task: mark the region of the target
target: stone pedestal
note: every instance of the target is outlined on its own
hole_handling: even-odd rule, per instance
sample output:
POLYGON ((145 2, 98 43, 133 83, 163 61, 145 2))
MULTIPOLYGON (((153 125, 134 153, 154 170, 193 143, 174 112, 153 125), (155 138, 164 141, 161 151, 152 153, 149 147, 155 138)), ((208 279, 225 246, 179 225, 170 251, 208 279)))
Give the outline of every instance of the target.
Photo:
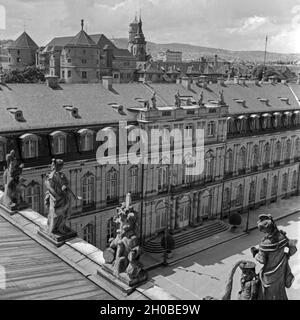
POLYGON ((55 246, 58 247, 62 246, 65 242, 77 237, 77 233, 74 231, 70 229, 64 234, 56 234, 50 233, 45 230, 41 228, 38 232, 39 235, 48 241, 55 246))
POLYGON ((8 205, 8 206, 1 202, 1 199, 0 201, 0 207, 5 210, 5 211, 11 215, 13 215, 19 211, 28 208, 28 204, 24 202, 18 204, 12 205, 8 205))

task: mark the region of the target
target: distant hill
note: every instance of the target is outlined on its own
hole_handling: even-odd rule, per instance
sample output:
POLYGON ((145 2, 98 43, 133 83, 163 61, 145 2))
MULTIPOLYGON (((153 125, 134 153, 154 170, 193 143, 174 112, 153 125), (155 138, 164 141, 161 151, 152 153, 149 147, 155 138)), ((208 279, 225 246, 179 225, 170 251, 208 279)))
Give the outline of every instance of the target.
MULTIPOLYGON (((231 61, 237 61, 262 62, 264 59, 264 51, 234 51, 222 49, 205 47, 186 44, 179 43, 159 44, 151 42, 147 42, 147 49, 154 59, 156 57, 160 50, 167 49, 183 52, 183 60, 194 60, 198 59, 202 56, 210 56, 216 54, 221 58, 231 61)), ((280 61, 288 62, 289 61, 296 61, 300 60, 300 54, 295 54, 273 53, 267 52, 267 59, 269 62, 280 61)), ((122 48, 127 48, 128 44, 128 39, 124 38, 117 38, 112 40, 116 46, 122 48)))

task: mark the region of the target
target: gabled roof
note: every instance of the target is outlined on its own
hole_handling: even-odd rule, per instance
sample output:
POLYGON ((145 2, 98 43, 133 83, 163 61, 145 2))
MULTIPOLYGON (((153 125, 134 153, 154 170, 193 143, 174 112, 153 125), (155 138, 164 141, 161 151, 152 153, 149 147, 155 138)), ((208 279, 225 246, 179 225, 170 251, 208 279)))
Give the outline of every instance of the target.
POLYGON ((9 47, 9 48, 22 49, 34 49, 34 50, 38 49, 38 46, 26 32, 24 31, 9 47))
POLYGON ((81 30, 78 34, 69 41, 65 46, 74 46, 91 47, 97 47, 96 43, 92 40, 90 36, 83 30, 81 30))

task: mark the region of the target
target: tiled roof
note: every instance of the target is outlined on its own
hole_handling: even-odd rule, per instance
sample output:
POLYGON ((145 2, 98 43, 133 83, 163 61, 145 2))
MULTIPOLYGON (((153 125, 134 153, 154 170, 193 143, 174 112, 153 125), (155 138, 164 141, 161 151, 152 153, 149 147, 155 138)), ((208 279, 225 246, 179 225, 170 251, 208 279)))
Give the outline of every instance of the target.
POLYGON ((229 83, 224 86, 217 84, 208 85, 206 90, 193 83, 189 91, 180 84, 165 84, 153 83, 146 85, 139 83, 131 83, 127 84, 113 84, 113 90, 109 91, 100 84, 61 84, 61 90, 52 90, 44 84, 9 84, 5 86, 1 85, 0 96, 0 132, 37 129, 74 126, 80 127, 115 123, 121 120, 136 121, 136 115, 126 108, 141 106, 137 99, 151 100, 152 91, 156 90, 158 102, 162 106, 174 106, 175 95, 178 91, 183 96, 192 96, 197 101, 202 90, 205 104, 212 100, 218 100, 220 91, 224 91, 224 102, 229 105, 229 113, 234 114, 240 114, 262 112, 284 111, 296 109, 300 109, 300 105, 294 95, 300 96, 300 85, 292 85, 278 84, 274 85, 269 83, 258 85, 252 82, 245 85, 229 83), (17 107, 22 110, 26 122, 17 122, 11 113, 7 111, 7 107, 17 107), (75 118, 62 106, 71 105, 78 108, 80 118, 75 118), (109 104, 115 103, 124 106, 124 114, 119 112, 109 104), (269 99, 268 105, 257 98, 269 99), (245 100, 245 107, 235 100, 245 100), (289 104, 279 98, 289 98, 289 104))
POLYGON ((26 32, 24 31, 9 47, 9 48, 24 49, 38 49, 38 46, 26 32))
POLYGON ((80 32, 67 43, 66 46, 75 46, 90 47, 94 47, 98 46, 96 44, 87 33, 83 30, 80 31, 80 32))
POLYGON ((100 84, 60 84, 62 90, 53 90, 44 84, 7 84, 7 86, 1 85, 0 96, 0 132, 15 130, 27 130, 39 128, 77 126, 97 125, 101 123, 114 123, 120 120, 135 121, 136 116, 125 108, 130 107, 136 107, 140 105, 134 98, 151 99, 151 92, 141 84, 135 83, 131 84, 114 84, 112 91, 107 90, 100 84), (13 116, 7 109, 9 107, 18 107, 23 113, 26 122, 17 122, 13 116), (79 118, 75 118, 62 106, 71 105, 78 108, 79 118), (116 103, 124 106, 124 114, 120 113, 110 105, 112 103, 116 103))

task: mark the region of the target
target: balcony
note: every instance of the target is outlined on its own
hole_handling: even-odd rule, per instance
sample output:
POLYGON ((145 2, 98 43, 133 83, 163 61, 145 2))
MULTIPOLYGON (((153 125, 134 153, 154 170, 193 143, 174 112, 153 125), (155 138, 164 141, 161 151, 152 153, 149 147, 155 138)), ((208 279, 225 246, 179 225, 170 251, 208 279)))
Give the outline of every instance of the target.
POLYGON ((270 164, 268 163, 267 163, 263 165, 263 170, 266 170, 270 168, 270 164))
POLYGON ((279 167, 280 165, 280 161, 274 161, 274 167, 279 167))
POLYGON ((251 171, 253 172, 257 172, 258 170, 258 166, 252 166, 251 171))
POLYGON ((286 159, 284 163, 286 164, 290 164, 291 160, 290 159, 286 159))
POLYGON ((243 169, 239 169, 238 172, 239 175, 244 175, 246 173, 246 169, 244 167, 243 169))

